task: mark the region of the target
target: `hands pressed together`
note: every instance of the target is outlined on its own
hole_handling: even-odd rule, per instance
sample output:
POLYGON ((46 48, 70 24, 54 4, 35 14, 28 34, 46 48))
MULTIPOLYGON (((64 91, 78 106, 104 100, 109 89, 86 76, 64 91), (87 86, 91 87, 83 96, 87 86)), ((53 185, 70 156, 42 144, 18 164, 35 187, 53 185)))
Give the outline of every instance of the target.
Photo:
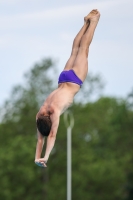
POLYGON ((40 159, 35 159, 35 164, 41 167, 47 167, 46 162, 48 161, 44 158, 38 158, 40 159))

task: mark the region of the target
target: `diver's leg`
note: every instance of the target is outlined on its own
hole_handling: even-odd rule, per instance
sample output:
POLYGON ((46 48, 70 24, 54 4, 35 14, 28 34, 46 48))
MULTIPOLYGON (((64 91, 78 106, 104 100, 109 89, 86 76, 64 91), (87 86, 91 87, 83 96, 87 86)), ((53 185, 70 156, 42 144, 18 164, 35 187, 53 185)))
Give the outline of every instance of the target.
POLYGON ((74 63, 73 68, 73 69, 79 78, 80 78, 83 82, 86 77, 88 70, 88 55, 89 47, 93 38, 96 26, 97 26, 98 21, 100 17, 100 13, 96 10, 92 10, 88 16, 87 16, 90 22, 89 26, 86 32, 83 36, 81 40, 80 45, 77 56, 74 63))
POLYGON ((68 70, 72 69, 75 59, 77 55, 78 51, 82 36, 84 35, 86 31, 89 26, 89 22, 85 17, 84 20, 84 24, 80 31, 79 32, 76 36, 73 42, 72 51, 70 57, 65 66, 64 70, 68 70))

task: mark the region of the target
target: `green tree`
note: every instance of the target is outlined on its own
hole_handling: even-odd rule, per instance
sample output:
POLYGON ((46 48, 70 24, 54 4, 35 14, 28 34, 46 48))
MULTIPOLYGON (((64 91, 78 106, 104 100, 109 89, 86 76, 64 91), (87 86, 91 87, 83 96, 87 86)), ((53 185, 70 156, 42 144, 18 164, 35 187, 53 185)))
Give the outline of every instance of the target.
POLYGON ((36 141, 36 134, 35 116, 39 108, 39 104, 42 103, 42 95, 45 99, 49 92, 53 90, 53 85, 52 78, 49 77, 49 75, 51 68, 54 70, 55 64, 51 59, 44 59, 40 64, 36 64, 25 76, 25 85, 23 86, 20 85, 13 88, 10 99, 7 101, 5 103, 2 110, 3 115, 2 117, 3 119, 0 126, 0 143, 1 141, 0 150, 1 154, 0 155, 1 162, 0 163, 2 169, 0 173, 1 181, 1 188, 0 199, 28 199, 26 200, 34 199, 35 194, 38 194, 36 199, 42 199, 42 195, 46 194, 45 187, 42 183, 44 179, 47 179, 46 173, 43 174, 41 170, 34 165, 34 157, 36 141))
MULTIPOLYGON (((90 88, 93 88, 94 94, 101 89, 102 82, 99 76, 90 75, 84 84, 77 99, 71 109, 74 115, 75 120, 75 124, 72 135, 72 167, 73 171, 72 178, 73 179, 72 186, 72 199, 80 200, 85 199, 90 200, 94 199, 101 200, 128 200, 132 199, 132 195, 133 181, 132 177, 133 171, 132 142, 133 122, 133 112, 129 98, 125 99, 119 99, 108 97, 103 97, 91 102, 89 101, 93 94, 90 88), (87 102, 83 101, 87 98, 87 102)), ((40 200, 45 199, 45 200, 66 199, 66 131, 62 116, 61 119, 56 143, 49 160, 47 169, 42 169, 34 164, 34 159, 36 140, 36 131, 35 116, 40 106, 47 96, 57 85, 57 77, 56 73, 57 69, 54 62, 50 59, 45 59, 40 63, 35 65, 25 76, 25 80, 24 84, 13 88, 10 98, 5 103, 1 109, 0 140, 0 165, 1 169, 0 174, 0 186, 1 190, 0 195, 0 199, 9 200, 16 200, 20 199, 32 200, 36 199, 40 200), (52 77, 53 70, 54 72, 52 77)))

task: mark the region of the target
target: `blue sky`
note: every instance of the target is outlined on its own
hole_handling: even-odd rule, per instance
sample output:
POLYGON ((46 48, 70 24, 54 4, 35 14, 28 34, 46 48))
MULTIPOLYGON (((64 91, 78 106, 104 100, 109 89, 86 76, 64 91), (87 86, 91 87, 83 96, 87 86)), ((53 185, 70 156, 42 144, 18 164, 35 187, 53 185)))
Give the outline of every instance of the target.
POLYGON ((36 0, 0 0, 0 98, 0 104, 2 104, 10 95, 11 88, 17 84, 22 83, 23 79, 23 74, 31 68, 35 63, 48 56, 52 57, 58 60, 59 73, 61 71, 70 55, 72 43, 75 36, 83 24, 83 17, 90 12, 93 8, 97 8, 101 13, 101 17, 92 43, 90 48, 89 59, 89 71, 101 74, 106 83, 104 94, 113 96, 124 97, 130 92, 133 87, 133 6, 133 0, 96 0, 92 1, 80 0, 60 0, 56 1, 36 0))

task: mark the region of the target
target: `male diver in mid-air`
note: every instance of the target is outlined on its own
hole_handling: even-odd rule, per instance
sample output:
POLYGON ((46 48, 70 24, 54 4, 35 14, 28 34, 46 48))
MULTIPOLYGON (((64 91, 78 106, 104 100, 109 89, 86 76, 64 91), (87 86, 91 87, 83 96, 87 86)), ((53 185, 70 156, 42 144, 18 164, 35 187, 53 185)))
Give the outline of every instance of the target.
POLYGON ((87 75, 88 69, 88 57, 89 47, 91 43, 94 33, 96 27, 98 23, 100 16, 99 11, 95 9, 90 12, 84 19, 84 24, 83 26, 75 38, 73 42, 72 50, 71 55, 59 77, 58 84, 58 88, 51 93, 47 98, 42 106, 36 116, 37 132, 38 137, 36 149, 35 160, 36 164, 42 167, 46 167, 46 164, 52 149, 53 149, 59 124, 60 116, 72 103, 75 95, 80 89, 87 75), (44 136, 47 136, 47 142, 45 154, 43 158, 40 157, 42 152, 44 141, 44 136))

